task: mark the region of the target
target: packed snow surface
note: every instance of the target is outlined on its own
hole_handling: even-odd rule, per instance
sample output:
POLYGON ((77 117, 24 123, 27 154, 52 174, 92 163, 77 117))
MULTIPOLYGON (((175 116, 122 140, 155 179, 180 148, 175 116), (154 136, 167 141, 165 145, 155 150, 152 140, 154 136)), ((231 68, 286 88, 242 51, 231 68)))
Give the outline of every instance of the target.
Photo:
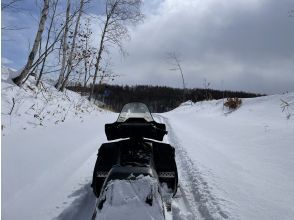
MULTIPOLYGON (((179 190, 171 205, 172 210, 168 219, 178 220, 207 219, 294 219, 294 109, 294 92, 289 94, 268 96, 251 99, 243 99, 241 107, 233 112, 223 108, 223 100, 192 103, 185 103, 171 112, 153 115, 156 121, 165 123, 169 132, 165 140, 176 148, 176 158, 179 174, 179 190)), ((21 88, 15 86, 10 79, 15 71, 4 68, 2 72, 2 113, 2 159, 2 220, 52 219, 61 220, 69 219, 73 220, 90 219, 94 210, 96 200, 90 187, 94 165, 98 148, 106 139, 104 132, 104 124, 114 122, 118 115, 99 109, 78 94, 68 91, 63 93, 56 91, 50 83, 44 83, 38 87, 34 86, 34 80, 31 76, 26 84, 21 88)), ((162 219, 160 204, 151 207, 147 204, 139 203, 151 187, 143 177, 140 182, 116 181, 111 184, 116 196, 112 202, 107 202, 99 214, 104 216, 120 214, 119 220, 129 220, 130 213, 138 219, 162 219)), ((110 191, 105 195, 111 197, 110 191)))
POLYGON ((14 85, 11 80, 11 73, 2 68, 2 100, 1 104, 2 108, 2 145, 1 150, 2 156, 1 160, 2 170, 2 219, 14 220, 21 219, 56 219, 89 219, 94 209, 95 199, 90 186, 97 151, 102 142, 107 141, 104 132, 104 123, 116 120, 116 114, 101 110, 76 93, 70 91, 58 92, 52 85, 45 83, 38 88, 34 85, 34 79, 30 77, 26 84, 21 88, 14 85), (16 100, 15 106, 11 114, 9 114, 12 108, 12 97, 16 100))

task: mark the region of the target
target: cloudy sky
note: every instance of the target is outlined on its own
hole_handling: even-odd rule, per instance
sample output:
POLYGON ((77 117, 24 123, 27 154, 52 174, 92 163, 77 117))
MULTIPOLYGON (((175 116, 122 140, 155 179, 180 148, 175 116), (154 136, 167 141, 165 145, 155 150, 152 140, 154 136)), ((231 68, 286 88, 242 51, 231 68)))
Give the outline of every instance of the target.
MULTIPOLYGON (((191 88, 195 87, 202 88, 205 80, 211 83, 211 88, 250 91, 270 94, 294 91, 294 15, 290 16, 289 12, 294 9, 294 0, 160 0, 145 0, 143 8, 145 15, 145 22, 130 28, 131 40, 124 43, 129 55, 123 58, 115 51, 112 52, 113 71, 121 76, 114 81, 115 84, 142 84, 163 85, 175 87, 182 87, 180 73, 176 71, 171 71, 172 65, 167 58, 167 52, 174 52, 178 55, 187 86, 191 88)), ((26 0, 21 6, 25 9, 20 12, 8 12, 2 13, 2 25, 19 26, 26 28, 19 31, 2 31, 2 64, 19 69, 25 62, 29 47, 35 33, 37 25, 38 10, 33 0, 26 0)), ((98 4, 93 4, 89 8, 90 14, 99 12, 98 4)))

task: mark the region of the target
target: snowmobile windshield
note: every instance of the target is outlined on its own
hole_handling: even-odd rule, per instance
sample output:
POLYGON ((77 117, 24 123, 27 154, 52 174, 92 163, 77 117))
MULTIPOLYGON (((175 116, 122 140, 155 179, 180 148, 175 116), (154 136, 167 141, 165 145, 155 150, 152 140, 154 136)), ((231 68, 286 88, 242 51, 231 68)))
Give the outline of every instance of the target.
POLYGON ((152 116, 148 108, 145 104, 141 103, 129 103, 125 105, 124 106, 121 111, 117 120, 117 122, 125 122, 127 119, 132 118, 143 118, 148 122, 154 121, 152 116))

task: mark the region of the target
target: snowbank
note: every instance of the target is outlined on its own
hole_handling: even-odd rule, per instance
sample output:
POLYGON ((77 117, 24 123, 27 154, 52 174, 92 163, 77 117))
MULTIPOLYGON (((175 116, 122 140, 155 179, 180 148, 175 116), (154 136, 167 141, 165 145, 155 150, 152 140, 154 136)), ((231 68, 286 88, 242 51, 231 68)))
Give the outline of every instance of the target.
POLYGON ((84 116, 88 117, 89 115, 98 116, 99 111, 103 111, 91 103, 84 97, 82 97, 78 94, 68 90, 64 92, 58 92, 50 83, 42 82, 37 88, 35 85, 36 81, 34 77, 30 76, 26 83, 21 87, 16 86, 11 79, 18 74, 10 68, 2 67, 1 80, 2 78, 1 87, 1 104, 2 112, 1 110, 2 122, 2 134, 8 134, 17 131, 21 129, 25 130, 38 127, 43 127, 54 124, 59 124, 67 120, 77 119, 82 123, 84 116))
POLYGON ((168 113, 162 115, 159 119, 168 124, 169 132, 168 142, 175 146, 178 165, 180 172, 180 179, 183 186, 188 185, 199 211, 205 218, 220 219, 294 219, 294 150, 293 146, 294 140, 294 92, 289 94, 268 96, 250 99, 244 99, 240 108, 230 113, 223 106, 222 100, 201 102, 190 105, 184 105, 168 113), (283 104, 282 99, 291 105, 282 111, 283 104))

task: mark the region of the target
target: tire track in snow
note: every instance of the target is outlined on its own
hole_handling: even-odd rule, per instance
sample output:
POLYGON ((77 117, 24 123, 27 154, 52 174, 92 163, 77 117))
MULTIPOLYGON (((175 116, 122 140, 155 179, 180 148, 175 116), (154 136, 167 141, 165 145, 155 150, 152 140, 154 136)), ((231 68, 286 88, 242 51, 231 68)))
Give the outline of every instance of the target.
POLYGON ((166 125, 168 131, 168 135, 167 139, 170 144, 175 147, 176 153, 176 160, 178 168, 179 178, 179 184, 189 204, 186 204, 193 213, 194 216, 198 216, 194 219, 216 220, 214 219, 227 219, 230 217, 224 213, 219 206, 216 200, 211 193, 207 184, 202 177, 202 175, 188 155, 187 151, 182 147, 180 141, 172 129, 172 127, 169 122, 168 118, 158 114, 154 116, 156 117, 166 125))
MULTIPOLYGON (((185 150, 181 145, 180 141, 172 129, 168 119, 161 115, 153 115, 159 120, 166 124, 167 129, 169 133, 167 139, 170 144, 175 147, 176 153, 176 158, 179 174, 179 189, 176 198, 173 199, 174 203, 171 217, 173 220, 186 219, 184 214, 188 214, 187 219, 204 220, 227 219, 228 217, 219 207, 216 200, 210 192, 207 184, 200 175, 202 175, 190 158, 185 150), (191 216, 187 213, 191 213, 191 216)), ((60 214, 54 220, 66 220, 70 219, 72 220, 91 219, 95 206, 96 199, 89 184, 85 184, 79 189, 72 193, 69 197, 73 197, 76 199, 60 214)))
POLYGON ((62 213, 53 220, 90 220, 92 217, 95 206, 96 201, 96 197, 94 196, 90 183, 83 186, 79 189, 75 191, 70 195, 67 197, 74 197, 75 199, 70 205, 69 207, 62 211, 62 213))

